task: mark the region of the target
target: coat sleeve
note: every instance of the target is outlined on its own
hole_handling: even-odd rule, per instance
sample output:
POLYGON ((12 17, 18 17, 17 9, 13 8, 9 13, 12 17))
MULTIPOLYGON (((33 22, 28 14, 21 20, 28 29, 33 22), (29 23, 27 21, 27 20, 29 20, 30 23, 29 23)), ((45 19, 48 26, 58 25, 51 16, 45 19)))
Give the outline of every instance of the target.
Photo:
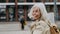
POLYGON ((34 34, 38 34, 36 33, 41 34, 51 34, 49 33, 50 31, 49 28, 49 27, 44 21, 40 21, 36 27, 36 28, 33 33, 34 34), (49 31, 48 33, 47 31, 48 31, 49 31))

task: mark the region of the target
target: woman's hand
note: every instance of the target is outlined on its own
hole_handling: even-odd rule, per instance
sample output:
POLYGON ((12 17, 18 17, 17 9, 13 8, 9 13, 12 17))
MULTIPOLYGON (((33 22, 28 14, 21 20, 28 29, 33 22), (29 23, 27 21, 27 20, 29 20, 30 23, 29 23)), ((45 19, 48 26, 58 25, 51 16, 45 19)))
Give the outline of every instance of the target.
POLYGON ((52 24, 54 25, 51 25, 57 33, 59 33, 59 29, 58 29, 56 24, 52 24))
POLYGON ((55 24, 50 25, 53 26, 57 27, 57 25, 55 24))

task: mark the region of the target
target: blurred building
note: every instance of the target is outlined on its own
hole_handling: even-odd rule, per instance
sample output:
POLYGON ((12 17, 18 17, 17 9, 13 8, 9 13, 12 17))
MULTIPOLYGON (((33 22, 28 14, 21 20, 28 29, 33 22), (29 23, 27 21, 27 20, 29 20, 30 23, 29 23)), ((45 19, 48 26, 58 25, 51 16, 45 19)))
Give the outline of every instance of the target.
MULTIPOLYGON (((30 20, 27 15, 30 9, 34 4, 34 3, 38 3, 42 2, 45 3, 46 8, 48 12, 54 12, 54 0, 0 0, 0 22, 12 22, 19 21, 20 18, 23 14, 25 16, 25 20, 30 21, 30 20)), ((57 7, 58 10, 58 14, 57 18, 59 18, 56 20, 60 20, 60 0, 56 0, 58 1, 56 2, 57 4, 58 9, 57 7)))

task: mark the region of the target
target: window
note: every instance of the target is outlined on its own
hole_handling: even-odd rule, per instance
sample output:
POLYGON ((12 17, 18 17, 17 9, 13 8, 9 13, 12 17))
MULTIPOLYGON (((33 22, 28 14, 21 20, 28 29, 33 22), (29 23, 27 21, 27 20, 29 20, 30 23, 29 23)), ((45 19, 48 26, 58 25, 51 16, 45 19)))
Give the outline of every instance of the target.
POLYGON ((20 20, 21 16, 25 15, 24 14, 24 10, 22 5, 19 5, 18 8, 18 20, 20 20))
POLYGON ((15 2, 15 0, 9 0, 9 2, 15 2))
POLYGON ((60 20, 60 4, 58 7, 58 20, 60 20))
POLYGON ((28 13, 29 13, 31 8, 32 8, 33 5, 28 5, 26 6, 27 8, 26 14, 27 12, 26 16, 27 14, 26 18, 27 16, 27 21, 33 21, 28 17, 28 13))
POLYGON ((26 16, 26 18, 24 18, 28 21, 32 21, 31 20, 28 16, 28 12, 29 13, 32 6, 33 5, 28 5, 22 6, 24 5, 19 5, 18 8, 18 20, 20 20, 21 16, 26 16), (25 9, 24 10, 24 8, 25 8, 25 9), (26 10, 27 11, 25 11, 25 10, 26 10), (26 12, 26 15, 25 13, 26 12))
POLYGON ((50 12, 50 6, 46 6, 47 13, 48 12, 50 12))
POLYGON ((6 6, 0 6, 0 21, 6 21, 6 6))
POLYGON ((33 0, 27 0, 27 2, 33 2, 33 0))
POLYGON ((24 2, 24 0, 18 0, 18 2, 24 2))
POLYGON ((46 5, 46 8, 47 12, 54 12, 54 6, 52 5, 46 5))
POLYGON ((41 0, 34 0, 37 2, 41 2, 41 0))
POLYGON ((8 8, 9 17, 9 21, 15 21, 15 6, 7 6, 8 8))
POLYGON ((0 0, 0 3, 5 3, 7 1, 5 0, 0 0))
POLYGON ((46 2, 49 2, 49 0, 46 0, 46 2))

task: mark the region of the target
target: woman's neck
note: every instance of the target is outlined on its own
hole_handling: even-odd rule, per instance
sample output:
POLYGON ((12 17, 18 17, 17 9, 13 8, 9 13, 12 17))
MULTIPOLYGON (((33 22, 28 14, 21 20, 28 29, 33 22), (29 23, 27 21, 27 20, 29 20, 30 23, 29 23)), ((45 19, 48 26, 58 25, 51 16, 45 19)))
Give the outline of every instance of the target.
POLYGON ((35 21, 40 21, 40 19, 36 19, 35 21))

